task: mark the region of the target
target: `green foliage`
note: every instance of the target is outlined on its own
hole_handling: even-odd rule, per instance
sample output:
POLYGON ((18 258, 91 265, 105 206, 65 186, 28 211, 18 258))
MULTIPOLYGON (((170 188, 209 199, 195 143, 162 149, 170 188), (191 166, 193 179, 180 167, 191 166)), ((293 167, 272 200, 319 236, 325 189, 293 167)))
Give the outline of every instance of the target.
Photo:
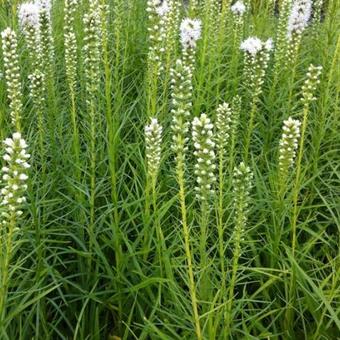
MULTIPOLYGON (((192 105, 185 105, 189 122, 204 112, 215 125, 217 107, 224 102, 231 103, 230 137, 220 168, 219 179, 213 186, 215 193, 207 205, 199 204, 195 198, 194 147, 189 131, 178 183, 173 143, 170 71, 182 57, 179 41, 171 41, 171 51, 166 53, 164 68, 151 91, 148 84, 148 23, 145 0, 97 0, 96 21, 100 26, 94 43, 99 45, 100 65, 96 65, 94 78, 86 58, 87 44, 84 16, 89 10, 89 1, 80 1, 66 31, 74 32, 77 45, 68 55, 77 55, 65 65, 64 32, 64 0, 53 0, 51 38, 45 16, 44 24, 46 88, 39 86, 39 91, 46 91, 44 99, 37 102, 30 92, 30 75, 35 74, 25 39, 18 26, 16 1, 0 1, 0 32, 9 26, 17 33, 20 75, 23 104, 20 126, 31 156, 26 204, 13 240, 6 281, 5 307, 0 311, 0 340, 111 339, 338 339, 340 335, 340 273, 339 269, 340 201, 340 69, 340 3, 336 0, 325 1, 320 10, 322 21, 315 20, 303 33, 295 65, 289 70, 275 67, 275 59, 284 62, 281 48, 279 56, 270 56, 248 135, 253 96, 244 78, 244 57, 238 46, 239 37, 259 36, 263 39, 276 38, 279 20, 272 1, 244 1, 251 4, 236 32, 234 21, 225 8, 222 19, 213 0, 206 0, 206 6, 196 6, 197 1, 191 1, 191 12, 202 19, 202 39, 198 40, 192 76, 192 105), (303 121, 303 151, 298 156, 298 178, 294 164, 288 171, 284 195, 280 194, 278 171, 279 148, 283 121, 289 117, 303 121), (163 128, 162 152, 157 180, 150 191, 146 165, 144 127, 149 121, 150 100, 156 117, 163 128), (253 174, 250 204, 240 210, 248 217, 241 230, 236 262, 234 234, 236 209, 233 170, 244 160, 253 174), (315 94, 316 99, 304 111, 303 87, 310 63, 324 67, 315 94), (96 89, 89 94, 88 85, 93 82, 96 89), (204 224, 204 243, 200 233, 204 224)), ((0 56, 0 138, 4 139, 14 133, 11 121, 2 50, 0 56)), ((5 249, 6 229, 0 229, 0 250, 5 249)), ((187 15, 188 7, 180 5, 180 19, 187 15)), ((0 253, 0 269, 6 268, 3 257, 0 253)), ((181 86, 179 71, 174 88, 181 86)))

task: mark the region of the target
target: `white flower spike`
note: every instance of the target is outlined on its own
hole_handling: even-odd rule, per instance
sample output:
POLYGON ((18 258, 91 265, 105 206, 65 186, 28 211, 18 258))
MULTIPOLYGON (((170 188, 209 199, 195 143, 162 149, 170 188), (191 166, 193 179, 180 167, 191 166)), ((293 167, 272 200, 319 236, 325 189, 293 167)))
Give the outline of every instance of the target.
POLYGON ((231 12, 235 15, 241 16, 245 13, 246 9, 246 7, 242 1, 236 1, 231 7, 231 12))
POLYGON ((183 49, 185 50, 189 48, 196 48, 196 44, 197 42, 201 37, 201 21, 198 19, 193 19, 185 18, 182 22, 180 26, 180 38, 183 49))

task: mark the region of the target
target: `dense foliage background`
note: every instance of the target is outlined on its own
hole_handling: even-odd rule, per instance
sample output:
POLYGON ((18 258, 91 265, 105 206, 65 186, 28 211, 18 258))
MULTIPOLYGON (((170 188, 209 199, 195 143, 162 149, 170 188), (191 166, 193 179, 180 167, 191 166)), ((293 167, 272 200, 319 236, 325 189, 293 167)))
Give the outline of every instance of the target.
MULTIPOLYGON (((0 339, 194 339, 196 335, 188 284, 187 267, 173 153, 170 148, 171 134, 170 88, 167 82, 157 99, 157 119, 163 127, 162 160, 157 182, 156 206, 152 202, 147 186, 144 127, 149 121, 147 84, 148 24, 145 1, 106 0, 109 11, 107 44, 103 46, 100 67, 100 90, 96 96, 95 205, 91 206, 91 127, 87 104, 83 17, 89 7, 85 0, 80 3, 75 13, 75 28, 78 53, 75 104, 80 139, 78 159, 75 154, 72 118, 72 99, 66 78, 64 40, 64 5, 62 0, 54 0, 52 11, 54 62, 46 99, 43 124, 43 145, 37 122, 37 113, 30 97, 28 76, 32 70, 24 37, 18 25, 15 2, 2 1, 0 9, 0 32, 9 26, 17 31, 23 96, 22 133, 28 143, 31 154, 27 205, 13 242, 6 307, 1 312, 0 339), (159 236, 156 231, 157 222, 161 227, 165 245, 159 258, 159 236)), ((339 235, 340 221, 340 126, 339 95, 340 79, 339 0, 330 0, 323 3, 322 22, 312 22, 303 34, 297 62, 293 69, 281 70, 274 80, 274 56, 270 60, 256 114, 256 122, 247 163, 254 175, 248 217, 236 278, 229 330, 225 329, 225 311, 229 304, 227 296, 232 274, 234 216, 232 167, 242 160, 243 136, 249 124, 248 104, 251 98, 243 72, 243 54, 234 42, 232 20, 227 20, 221 39, 214 45, 210 27, 216 21, 200 12, 203 37, 198 41, 193 86, 193 106, 190 120, 204 111, 215 122, 217 106, 224 101, 231 103, 237 94, 243 102, 234 153, 227 160, 223 200, 224 258, 220 258, 217 228, 218 202, 208 211, 207 268, 200 267, 198 254, 200 234, 197 222, 201 212, 194 194, 195 181, 193 147, 190 140, 186 163, 186 204, 196 285, 203 280, 209 280, 209 301, 198 297, 200 322, 204 339, 224 339, 227 335, 233 339, 338 339, 340 335, 339 235), (291 247, 291 219, 294 210, 291 185, 283 201, 277 200, 278 166, 278 150, 283 120, 291 116, 302 120, 302 88, 310 63, 323 66, 320 83, 309 111, 302 162, 297 211, 297 244, 293 254, 291 247), (225 262, 226 274, 222 278, 220 260, 225 262)), ((246 13, 241 33, 242 40, 252 35, 265 39, 277 36, 278 12, 270 1, 254 1, 246 13)), ((12 134, 4 76, 0 80, 0 136, 2 140, 12 134)), ((172 67, 182 51, 177 40, 176 51, 169 61, 172 67)), ((4 74, 4 60, 0 57, 0 72, 4 74)), ((181 7, 181 18, 187 16, 187 8, 181 7)), ((168 80, 165 72, 160 77, 164 82, 168 80)))

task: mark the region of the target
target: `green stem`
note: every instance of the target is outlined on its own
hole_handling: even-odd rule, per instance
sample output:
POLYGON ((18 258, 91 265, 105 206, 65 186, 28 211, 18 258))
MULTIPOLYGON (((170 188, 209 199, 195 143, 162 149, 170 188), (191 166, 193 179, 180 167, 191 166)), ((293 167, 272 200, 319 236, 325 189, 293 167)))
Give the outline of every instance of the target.
POLYGON ((15 213, 11 213, 9 220, 7 235, 5 229, 3 232, 2 237, 5 237, 6 249, 5 254, 4 252, 4 257, 1 258, 2 262, 0 288, 0 334, 5 334, 4 323, 6 315, 6 305, 7 299, 9 274, 10 260, 11 260, 13 244, 12 245, 15 226, 16 226, 15 213), (6 236, 3 235, 6 234, 6 236))
POLYGON ((150 181, 148 180, 146 181, 145 196, 144 219, 143 226, 144 224, 144 244, 143 249, 144 257, 144 261, 148 261, 147 260, 150 250, 150 245, 152 238, 150 227, 151 215, 151 200, 152 200, 150 192, 151 192, 150 181))
POLYGON ((192 259, 189 230, 187 222, 187 215, 185 195, 184 169, 184 164, 180 159, 177 165, 177 176, 179 187, 179 197, 181 209, 182 224, 183 228, 183 232, 185 247, 186 259, 188 268, 189 286, 189 290, 191 298, 196 334, 198 340, 203 339, 201 329, 199 318, 198 307, 195 284, 193 269, 192 259))
MULTIPOLYGON (((90 201, 89 199, 90 208, 89 234, 90 239, 89 250, 90 254, 92 253, 93 243, 94 232, 95 216, 95 202, 96 180, 96 117, 94 103, 92 102, 90 110, 90 168, 90 201)), ((93 257, 91 255, 90 259, 93 257)))
MULTIPOLYGON (((297 245, 297 221, 299 213, 298 210, 298 201, 301 185, 301 171, 302 159, 304 151, 304 143, 306 130, 307 126, 309 106, 305 105, 303 113, 303 119, 301 129, 301 135, 296 165, 296 174, 295 181, 293 189, 293 206, 291 226, 291 243, 292 255, 293 259, 295 258, 297 245)), ((295 290, 296 286, 296 275, 295 268, 296 267, 292 266, 291 271, 291 275, 289 289, 289 307, 287 308, 285 322, 286 320, 287 330, 292 332, 294 320, 294 312, 292 307, 296 298, 295 290)))
MULTIPOLYGON (((233 257, 232 270, 229 288, 228 301, 226 308, 225 319, 225 339, 229 339, 231 332, 232 314, 232 310, 234 298, 234 292, 236 284, 237 275, 238 269, 238 263, 241 252, 240 244, 241 240, 241 229, 237 226, 242 226, 243 222, 243 216, 244 215, 240 214, 237 221, 236 220, 235 238, 234 253, 233 257)), ((243 205, 242 201, 240 204, 243 205)))
POLYGON ((224 194, 224 161, 223 152, 222 148, 219 152, 219 193, 218 216, 218 226, 219 244, 219 248, 221 269, 222 283, 221 282, 222 288, 221 293, 223 297, 224 295, 225 281, 225 274, 224 241, 224 237, 223 214, 223 210, 224 200, 223 202, 224 194))
POLYGON ((253 98, 252 103, 249 120, 247 133, 245 142, 244 151, 244 160, 247 164, 248 161, 250 144, 252 135, 253 134, 255 117, 257 109, 257 104, 258 98, 257 96, 253 98))

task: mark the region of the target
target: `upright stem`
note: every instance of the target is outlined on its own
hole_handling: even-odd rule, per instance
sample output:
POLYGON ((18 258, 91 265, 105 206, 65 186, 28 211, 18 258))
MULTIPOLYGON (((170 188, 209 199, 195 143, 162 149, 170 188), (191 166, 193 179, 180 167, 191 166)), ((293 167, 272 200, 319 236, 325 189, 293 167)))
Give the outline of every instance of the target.
MULTIPOLYGON (((226 308, 225 319, 225 339, 229 338, 231 333, 230 329, 232 321, 232 310, 234 298, 234 292, 236 283, 238 267, 238 263, 241 251, 240 244, 241 239, 241 235, 240 231, 236 229, 235 232, 235 243, 233 259, 231 276, 229 288, 228 300, 226 308)), ((243 225, 243 215, 239 215, 237 222, 236 220, 236 225, 243 225)))
POLYGON ((95 217, 95 201, 96 179, 96 119, 95 106, 93 102, 91 104, 89 115, 90 113, 90 202, 89 200, 90 206, 90 214, 89 235, 90 239, 89 250, 90 254, 92 252, 93 244, 94 231, 95 217))
POLYGON ((196 295, 196 290, 193 269, 191 250, 190 243, 190 239, 189 230, 187 222, 187 214, 185 198, 184 170, 184 164, 180 159, 177 165, 177 175, 179 187, 179 197, 181 209, 182 223, 183 227, 183 231, 185 246, 185 250, 188 269, 189 283, 189 289, 190 293, 194 319, 196 334, 198 340, 203 339, 201 329, 199 318, 197 298, 196 295))
POLYGON ((151 179, 152 183, 152 193, 153 219, 155 226, 157 238, 157 246, 158 258, 160 269, 161 277, 163 277, 162 253, 163 243, 164 240, 159 220, 157 208, 157 197, 156 184, 156 180, 157 179, 153 178, 151 179))
MULTIPOLYGON (((4 327, 4 323, 6 315, 6 305, 8 289, 9 269, 12 252, 12 244, 14 231, 16 224, 15 218, 15 214, 11 212, 11 216, 9 220, 7 235, 6 236, 2 235, 2 237, 5 237, 6 250, 1 260, 1 273, 2 275, 0 283, 0 335, 5 332, 4 327)), ((6 234, 6 231, 3 232, 6 234)))
MULTIPOLYGON (((299 146, 299 150, 297 158, 296 167, 296 174, 295 181, 293 189, 293 206, 291 226, 291 242, 292 254, 293 260, 295 257, 296 250, 297 244, 297 232, 298 206, 298 200, 300 191, 301 183, 301 170, 302 159, 304 151, 304 142, 307 125, 309 107, 305 105, 303 113, 303 119, 301 129, 301 136, 299 146)), ((296 298, 295 290, 296 284, 296 273, 295 268, 296 267, 292 266, 291 271, 291 276, 289 290, 289 306, 286 312, 286 320, 287 330, 290 331, 293 329, 293 323, 294 311, 292 307, 296 298)))
MULTIPOLYGON (((209 210, 209 203, 205 200, 201 202, 200 230, 200 265, 201 275, 200 296, 201 300, 210 301, 209 292, 209 281, 208 266, 207 245, 206 247, 207 241, 208 230, 209 210)), ((211 321, 211 318, 208 319, 211 321)))
MULTIPOLYGON (((111 184, 111 197, 113 208, 113 229, 114 235, 113 235, 115 246, 115 262, 118 275, 120 271, 122 252, 120 241, 121 237, 119 227, 119 219, 120 221, 118 206, 117 177, 117 171, 116 164, 117 156, 118 116, 113 114, 112 101, 112 78, 109 53, 109 46, 108 35, 104 33, 103 40, 103 61, 104 65, 105 87, 106 119, 108 138, 108 143, 107 147, 108 155, 111 184)), ((116 48, 115 65, 115 73, 113 77, 115 82, 117 82, 115 92, 118 98, 119 94, 117 90, 119 86, 118 82, 119 76, 120 46, 120 42, 119 35, 115 35, 116 48)), ((123 308, 121 300, 118 301, 118 312, 120 320, 123 318, 123 308)), ((105 25, 103 31, 107 33, 107 18, 102 18, 103 25, 105 25)), ((116 290, 120 293, 120 288, 117 283, 116 290)), ((102 0, 103 5, 105 5, 106 1, 102 0)))
POLYGON ((221 282, 222 288, 221 293, 223 297, 224 295, 225 281, 225 270, 224 247, 224 236, 223 217, 223 213, 224 183, 224 164, 223 149, 219 149, 219 192, 218 215, 218 224, 219 246, 219 250, 221 266, 222 284, 221 282))
POLYGON ((247 162, 248 162, 249 151, 251 138, 253 133, 254 127, 254 123, 257 107, 257 102, 258 98, 256 97, 254 97, 252 101, 251 112, 250 110, 250 115, 245 143, 244 150, 244 161, 247 162))
POLYGON ((144 220, 143 222, 144 228, 144 248, 143 246, 144 260, 146 261, 148 257, 150 250, 150 245, 152 237, 151 230, 150 231, 151 211, 151 204, 152 199, 151 194, 151 188, 149 179, 148 178, 146 182, 145 195, 144 220))

